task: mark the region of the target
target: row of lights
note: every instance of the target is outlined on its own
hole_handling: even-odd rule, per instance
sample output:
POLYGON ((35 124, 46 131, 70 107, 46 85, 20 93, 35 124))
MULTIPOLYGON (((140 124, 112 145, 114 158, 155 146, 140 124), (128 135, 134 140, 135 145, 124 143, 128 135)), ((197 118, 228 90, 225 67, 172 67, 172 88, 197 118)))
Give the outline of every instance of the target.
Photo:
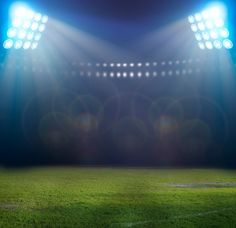
POLYGON ((38 47, 38 42, 33 42, 27 41, 23 42, 22 40, 17 40, 15 41, 11 39, 7 39, 8 40, 4 41, 4 44, 3 45, 5 49, 10 49, 14 47, 15 50, 20 49, 22 48, 26 50, 31 48, 32 49, 34 50, 35 49, 38 47))
MULTIPOLYGON (((129 77, 132 78, 137 77, 139 78, 144 77, 148 78, 149 77, 170 76, 174 75, 178 76, 179 75, 191 75, 198 74, 201 72, 200 68, 196 67, 192 67, 194 68, 174 69, 169 69, 157 71, 153 70, 133 71, 106 71, 92 71, 87 70, 87 71, 83 70, 79 71, 75 70, 67 71, 62 72, 63 75, 67 76, 71 75, 72 76, 74 76, 103 77, 110 77, 125 78, 129 77)), ((15 66, 11 64, 5 65, 7 64, 1 63, 0 64, 0 69, 15 69, 23 71, 30 73, 40 73, 53 74, 57 74, 59 73, 55 70, 49 68, 35 67, 27 67, 27 65, 23 66, 23 67, 19 65, 19 64, 15 66)), ((236 69, 236 63, 233 64, 234 68, 236 69)))
POLYGON ((212 42, 213 41, 199 42, 198 44, 200 49, 205 50, 203 49, 207 49, 212 50, 213 48, 218 49, 222 49, 223 47, 227 49, 232 49, 233 47, 233 42, 229 39, 224 39, 223 41, 217 40, 216 40, 212 42))
POLYGON ((81 62, 79 63, 73 62, 73 65, 78 65, 82 67, 102 67, 107 68, 105 67, 114 68, 130 68, 139 67, 137 68, 146 67, 150 67, 165 66, 170 65, 168 66, 174 65, 187 64, 191 64, 194 62, 198 62, 201 60, 196 60, 188 59, 190 60, 185 60, 179 61, 181 60, 171 61, 163 61, 159 63, 155 62, 151 62, 141 63, 143 62, 135 63, 93 63, 87 63, 81 62))
MULTIPOLYGON (((147 77, 145 78, 158 77, 172 76, 191 75, 198 74, 201 72, 200 68, 186 68, 182 69, 171 70, 153 71, 135 71, 137 72, 132 71, 112 72, 114 71, 109 72, 103 71, 74 71, 76 70, 69 71, 65 71, 61 72, 62 75, 69 76, 79 76, 84 77, 82 76, 93 77, 101 77, 108 78, 106 77, 115 78, 136 78, 134 77, 140 78, 147 77)), ((57 74, 57 72, 50 69, 36 68, 38 67, 27 68, 29 67, 25 66, 21 69, 26 72, 39 73, 43 73, 50 74, 54 73, 57 74)), ((1 64, 0 67, 4 69, 4 64, 1 64)), ((13 68, 13 66, 9 64, 8 68, 13 68)), ((16 67, 19 69, 19 66, 16 67)))
MULTIPOLYGON (((116 78, 133 78, 137 77, 140 78, 144 77, 148 78, 153 77, 159 77, 159 76, 163 77, 168 76, 172 76, 177 75, 175 76, 184 75, 189 75, 197 73, 197 74, 200 73, 200 69, 194 69, 196 70, 190 69, 184 69, 182 70, 173 70, 157 72, 158 71, 149 72, 151 71, 141 72, 142 71, 136 72, 89 72, 91 71, 86 72, 82 71, 78 73, 81 76, 86 76, 90 77, 94 76, 98 77, 102 77, 107 78, 105 77, 116 78)), ((74 70, 71 74, 74 76, 78 75, 77 74, 74 70)), ((66 75, 70 74, 68 72, 64 72, 65 76, 66 75)))

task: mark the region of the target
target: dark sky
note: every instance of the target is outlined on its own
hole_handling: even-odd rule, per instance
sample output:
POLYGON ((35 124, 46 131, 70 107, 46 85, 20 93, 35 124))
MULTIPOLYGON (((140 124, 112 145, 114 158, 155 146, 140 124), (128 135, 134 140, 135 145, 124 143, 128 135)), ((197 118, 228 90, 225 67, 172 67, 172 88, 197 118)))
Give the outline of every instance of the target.
MULTIPOLYGON (((82 13, 95 16, 101 16, 118 19, 132 20, 132 21, 153 16, 161 17, 165 16, 166 18, 170 17, 174 15, 179 15, 182 13, 187 14, 193 11, 193 9, 197 10, 202 8, 206 4, 210 2, 206 0, 146 0, 85 0, 87 1, 81 0, 49 0, 51 1, 43 0, 34 0, 29 1, 51 11, 62 11, 65 13, 82 13)), ((227 2, 231 3, 231 0, 227 0, 223 2, 227 2)))
MULTIPOLYGON (((56 12, 63 12, 63 14, 83 14, 101 17, 107 17, 115 19, 130 20, 132 21, 150 17, 155 16, 159 17, 165 15, 166 18, 185 12, 185 14, 190 12, 194 8, 202 7, 200 6, 208 1, 204 0, 198 0, 200 1, 192 0, 164 0, 166 1, 160 0, 109 0, 58 0, 33 0, 29 1, 24 1, 38 8, 42 8, 48 12, 58 13, 56 12)), ((6 6, 13 2, 12 0, 8 0, 1 4, 6 6)))
POLYGON ((47 8, 55 12, 58 11, 62 11, 66 14, 82 14, 100 17, 111 18, 109 19, 115 20, 119 19, 129 21, 138 21, 152 17, 163 18, 164 15, 167 18, 177 15, 183 12, 188 13, 188 10, 196 6, 200 6, 203 0, 197 1, 189 0, 191 1, 181 0, 177 1, 171 0, 164 1, 152 0, 127 0, 129 1, 121 0, 85 0, 87 1, 80 0, 76 1, 72 0, 66 1, 59 1, 53 0, 49 2, 44 0, 40 1, 35 0, 36 4, 38 3, 41 7, 47 8))

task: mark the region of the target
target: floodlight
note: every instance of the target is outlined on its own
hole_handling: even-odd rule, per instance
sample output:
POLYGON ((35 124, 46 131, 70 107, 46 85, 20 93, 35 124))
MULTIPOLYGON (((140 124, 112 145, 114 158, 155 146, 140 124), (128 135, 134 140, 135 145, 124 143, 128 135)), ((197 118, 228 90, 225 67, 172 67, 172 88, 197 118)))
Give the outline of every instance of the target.
POLYGON ((214 28, 213 22, 211 21, 206 21, 205 24, 207 29, 209 29, 209 30, 214 28))
POLYGON ((188 19, 190 23, 194 23, 195 22, 195 18, 193 16, 189 16, 188 19))
POLYGON ((44 24, 47 23, 48 19, 48 16, 43 16, 42 21, 44 24))
POLYGON ((220 28, 221 27, 225 26, 224 25, 224 20, 220 18, 217 18, 215 21, 215 26, 220 28))
POLYGON ((25 29, 29 29, 31 25, 31 22, 27 20, 27 22, 26 20, 23 24, 23 28, 25 29))
POLYGON ((16 19, 13 19, 12 23, 13 27, 17 28, 21 26, 22 22, 22 20, 18 18, 14 18, 16 19))
POLYGON ((42 13, 35 12, 28 7, 28 6, 21 4, 14 4, 10 11, 10 25, 6 33, 7 37, 2 46, 6 49, 12 49, 10 48, 18 49, 22 49, 26 50, 31 49, 35 49, 38 47, 38 43, 42 36, 42 34, 45 30, 46 28, 46 24, 48 21, 48 16, 44 15, 40 14, 42 13))
POLYGON ((41 38, 41 34, 39 33, 37 34, 36 34, 34 39, 37 41, 39 41, 41 38))
POLYGON ((193 32, 197 32, 198 30, 197 25, 193 24, 192 23, 191 28, 193 32))
POLYGON ((198 23, 198 26, 199 30, 205 30, 205 24, 201 22, 202 23, 198 23))
POLYGON ((27 40, 32 40, 34 37, 34 33, 33 32, 29 32, 27 35, 27 40))
POLYGON ((199 48, 203 50, 205 49, 209 49, 210 50, 214 48, 216 49, 220 49, 223 47, 227 49, 229 49, 233 48, 233 43, 231 39, 230 40, 230 35, 231 35, 227 25, 226 10, 226 9, 223 5, 219 4, 213 4, 201 12, 190 15, 188 18, 189 24, 190 22, 191 29, 194 34, 196 40, 197 40, 199 48))
POLYGON ((23 46, 24 49, 26 50, 30 48, 31 44, 31 42, 30 41, 26 41, 23 46))
POLYGON ((23 44, 24 43, 20 40, 17 40, 15 43, 14 47, 15 49, 19 49, 22 48, 23 44))
POLYGON ((9 39, 8 38, 5 42, 4 40, 3 46, 5 49, 9 49, 12 48, 14 43, 13 40, 9 39))
POLYGON ((41 20, 42 16, 40 13, 36 13, 34 19, 35 21, 39 22, 41 20))
POLYGON ((43 24, 42 23, 39 27, 39 32, 43 32, 45 30, 46 26, 43 24))
POLYGON ((195 14, 195 20, 199 22, 202 20, 202 17, 200 13, 196 13, 198 14, 195 14))
POLYGON ((231 40, 227 39, 226 38, 223 42, 223 46, 227 49, 232 49, 233 47, 233 42, 231 40))
POLYGON ((196 40, 201 41, 202 39, 202 37, 200 33, 196 33, 195 36, 196 40))
POLYGON ((216 30, 212 30, 210 33, 211 38, 213 39, 217 39, 218 38, 218 34, 216 30))
POLYGON ((203 19, 207 20, 209 17, 210 16, 208 11, 206 10, 202 12, 202 15, 203 19))
POLYGON ((214 43, 214 47, 217 49, 221 49, 222 47, 223 46, 221 41, 217 40, 215 40, 214 43))
POLYGON ((211 41, 207 41, 205 44, 208 50, 209 49, 213 49, 213 45, 211 41))
POLYGON ((200 49, 204 50, 205 48, 205 47, 204 43, 200 42, 198 44, 200 49))
POLYGON ((17 30, 14 28, 10 28, 7 32, 7 36, 10 38, 14 38, 17 34, 17 30))
POLYGON ((34 22, 31 26, 32 31, 36 31, 38 29, 39 25, 38 23, 34 22))
POLYGON ((35 13, 31 10, 27 10, 27 14, 26 17, 30 20, 32 20, 34 16, 35 13))
POLYGON ((230 34, 228 29, 226 28, 224 28, 220 30, 220 33, 221 37, 226 38, 228 38, 230 34))
POLYGON ((26 35, 26 31, 24 30, 20 30, 18 33, 18 39, 23 40, 25 39, 26 35))
POLYGON ((208 32, 204 32, 203 31, 202 36, 204 40, 209 40, 210 38, 210 36, 208 32))
POLYGON ((19 18, 24 17, 27 12, 26 13, 26 8, 22 6, 17 6, 19 7, 15 7, 13 12, 17 18, 18 16, 19 18))

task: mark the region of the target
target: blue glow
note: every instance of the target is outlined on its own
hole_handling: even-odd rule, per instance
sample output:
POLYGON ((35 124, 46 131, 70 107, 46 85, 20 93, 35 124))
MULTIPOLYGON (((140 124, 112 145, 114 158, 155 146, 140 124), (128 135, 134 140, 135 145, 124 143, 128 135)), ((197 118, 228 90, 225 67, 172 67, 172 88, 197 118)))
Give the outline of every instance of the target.
POLYGON ((216 49, 220 49, 223 47, 227 49, 233 48, 233 43, 230 38, 231 34, 228 28, 227 21, 227 8, 223 4, 219 3, 212 3, 207 6, 205 10, 202 11, 189 16, 188 20, 191 26, 191 30, 193 31, 196 41, 197 40, 199 48, 203 50, 208 49, 210 50, 214 48, 216 49), (204 42, 201 41, 206 41, 204 42))
POLYGON ((213 49, 213 45, 211 41, 207 41, 205 44, 208 50, 209 49, 213 49))
POLYGON ((46 27, 46 23, 48 22, 48 16, 44 15, 40 13, 36 12, 29 8, 29 6, 23 3, 16 3, 11 6, 9 13, 10 19, 10 25, 8 29, 6 34, 7 38, 3 44, 4 49, 12 49, 10 48, 27 50, 30 49, 36 49, 44 31, 45 31, 46 27))
POLYGON ((216 40, 219 36, 218 37, 218 32, 216 30, 212 30, 210 33, 211 38, 216 40))
POLYGON ((200 42, 199 41, 199 45, 198 43, 200 49, 204 50, 205 48, 205 47, 204 43, 200 42))
POLYGON ((233 47, 233 42, 231 40, 227 39, 226 38, 223 42, 224 47, 227 49, 232 49, 233 47))
POLYGON ((9 38, 13 38, 16 37, 17 33, 17 29, 13 28, 10 28, 7 33, 7 35, 9 38))
POLYGON ((20 40, 17 40, 15 43, 14 47, 15 49, 19 49, 22 48, 23 44, 24 43, 20 40))
POLYGON ((220 30, 220 33, 221 37, 226 38, 228 38, 230 34, 228 29, 226 28, 222 28, 224 29, 220 30))
POLYGON ((214 47, 217 49, 221 49, 223 46, 221 41, 217 40, 215 40, 214 43, 214 47))
POLYGON ((227 16, 227 10, 226 6, 223 3, 217 2, 213 3, 211 3, 207 5, 206 9, 208 12, 210 17, 213 18, 222 18, 224 20, 227 16))
POLYGON ((8 38, 5 42, 4 40, 3 46, 5 49, 9 49, 12 48, 14 43, 13 40, 9 39, 8 38))

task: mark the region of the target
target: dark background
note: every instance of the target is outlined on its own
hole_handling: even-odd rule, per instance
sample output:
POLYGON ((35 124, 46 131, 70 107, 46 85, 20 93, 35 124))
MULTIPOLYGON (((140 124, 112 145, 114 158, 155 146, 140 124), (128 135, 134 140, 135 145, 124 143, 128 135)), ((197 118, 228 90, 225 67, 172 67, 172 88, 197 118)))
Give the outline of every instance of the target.
MULTIPOLYGON (((235 103, 236 97, 235 68, 227 65, 219 66, 219 61, 221 54, 213 52, 199 54, 181 53, 181 46, 173 50, 167 49, 170 41, 156 55, 148 54, 137 51, 135 61, 175 61, 181 56, 180 60, 193 60, 186 69, 186 63, 181 64, 180 70, 200 68, 200 73, 175 77, 165 77, 153 79, 110 79, 79 77, 71 77, 68 72, 79 69, 79 65, 75 70, 71 64, 73 58, 68 65, 61 62, 54 63, 50 72, 38 67, 41 60, 37 58, 31 69, 22 70, 30 58, 24 55, 13 56, 12 67, 18 68, 15 73, 1 78, 0 124, 0 164, 12 166, 19 165, 73 164, 94 165, 124 165, 157 166, 207 166, 236 167, 235 143, 236 125, 235 116, 236 112, 235 103), (36 71, 30 71, 35 67, 36 71)), ((203 8, 207 1, 179 1, 175 0, 161 1, 138 1, 104 0, 96 1, 92 0, 82 1, 30 1, 31 6, 47 14, 127 50, 133 51, 132 42, 142 36, 185 17, 203 8)), ((6 22, 10 1, 5 1, 1 3, 1 21, 6 22)), ((230 20, 234 22, 233 1, 224 1, 230 6, 229 15, 230 20)), ((3 63, 7 54, 2 48, 1 60, 3 63)), ((2 38, 6 23, 1 23, 2 38)), ((229 54, 235 64, 234 50, 229 54)), ((1 64, 1 71, 4 76, 5 65, 1 64)), ((166 67, 162 70, 170 71, 172 66, 166 67)))

